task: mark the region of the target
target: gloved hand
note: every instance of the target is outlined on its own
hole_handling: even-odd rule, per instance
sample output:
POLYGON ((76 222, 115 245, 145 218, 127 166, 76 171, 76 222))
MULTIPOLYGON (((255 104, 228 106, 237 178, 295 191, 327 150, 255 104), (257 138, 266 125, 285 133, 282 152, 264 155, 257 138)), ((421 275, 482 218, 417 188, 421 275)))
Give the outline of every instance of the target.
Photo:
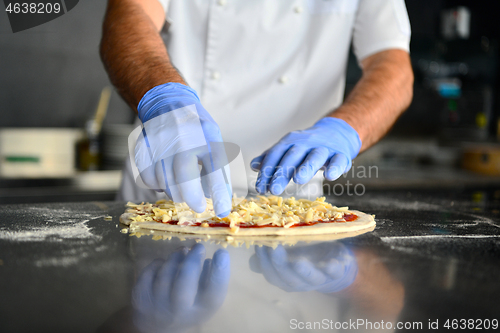
POLYGON ((153 88, 144 95, 138 106, 138 114, 143 124, 143 130, 136 143, 135 150, 135 161, 142 180, 147 187, 159 191, 163 191, 175 202, 186 202, 195 212, 202 213, 206 208, 205 196, 213 199, 215 213, 220 217, 228 216, 232 206, 232 191, 230 181, 228 161, 225 152, 219 127, 202 105, 195 91, 187 86, 177 83, 168 83, 153 88), (203 164, 200 176, 199 163, 203 164))
POLYGON ((212 260, 207 259, 203 262, 205 255, 205 249, 203 245, 197 244, 190 250, 184 248, 175 252, 165 261, 159 259, 154 261, 144 269, 133 290, 132 297, 132 305, 134 309, 133 323, 143 332, 177 332, 208 320, 222 305, 226 297, 230 274, 230 264, 228 251, 221 249, 215 252, 212 260))
POLYGON ((341 243, 337 242, 330 242, 304 247, 291 247, 286 250, 280 245, 274 250, 270 247, 265 246, 261 247, 255 246, 255 253, 250 260, 250 267, 254 272, 262 273, 268 282, 286 291, 291 292, 318 291, 324 293, 330 293, 337 292, 351 285, 357 276, 358 268, 356 260, 352 252, 341 243))
POLYGON ((259 172, 256 184, 256 190, 263 195, 269 190, 272 194, 277 195, 282 193, 292 177, 295 183, 302 184, 309 182, 319 169, 325 168, 324 177, 328 180, 335 180, 351 168, 353 159, 357 156, 361 147, 361 142, 358 134, 349 124, 338 118, 327 117, 320 120, 309 129, 291 132, 282 138, 278 143, 258 157, 253 159, 251 163, 252 170, 259 172))

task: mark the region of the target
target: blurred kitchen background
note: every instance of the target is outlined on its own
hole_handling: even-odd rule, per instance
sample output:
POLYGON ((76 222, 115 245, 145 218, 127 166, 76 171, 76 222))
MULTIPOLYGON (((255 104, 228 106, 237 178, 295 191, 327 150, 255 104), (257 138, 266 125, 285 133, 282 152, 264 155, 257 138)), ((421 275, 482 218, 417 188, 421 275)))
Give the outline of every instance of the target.
MULTIPOLYGON (((74 9, 56 20, 13 35, 5 11, 0 11, 0 203, 21 203, 75 201, 114 200, 120 181, 120 170, 127 154, 127 140, 135 115, 111 87, 98 55, 101 27, 106 0, 83 0, 74 9)), ((497 187, 500 183, 500 120, 499 55, 500 25, 497 20, 496 1, 422 0, 406 0, 412 28, 411 56, 415 74, 414 100, 411 106, 384 140, 354 161, 354 172, 338 181, 364 184, 367 190, 437 188, 497 187), (363 166, 367 167, 365 174, 359 174, 363 166), (376 166, 368 175, 368 166, 376 166)), ((347 94, 362 74, 352 53, 347 74, 347 94)), ((334 186, 324 186, 329 192, 334 186)))

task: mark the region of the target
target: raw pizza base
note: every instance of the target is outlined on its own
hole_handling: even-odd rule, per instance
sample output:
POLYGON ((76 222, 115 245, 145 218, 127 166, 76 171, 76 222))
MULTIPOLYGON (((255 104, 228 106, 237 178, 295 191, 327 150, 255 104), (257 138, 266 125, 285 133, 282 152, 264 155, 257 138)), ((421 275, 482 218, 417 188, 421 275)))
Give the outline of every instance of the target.
MULTIPOLYGON (((359 217, 355 221, 347 222, 333 222, 319 223, 309 226, 300 226, 291 228, 273 227, 251 228, 241 228, 235 233, 228 227, 199 227, 174 225, 157 222, 134 222, 130 223, 130 229, 135 228, 166 231, 170 232, 194 234, 215 235, 244 236, 294 236, 311 235, 334 234, 363 231, 372 231, 376 224, 373 216, 356 210, 348 210, 359 217)), ((125 224, 129 224, 128 219, 131 213, 123 213, 119 221, 125 224)))
POLYGON ((248 236, 238 237, 238 235, 207 235, 183 233, 153 230, 140 229, 130 234, 139 238, 143 236, 151 236, 153 240, 159 241, 162 240, 170 240, 177 237, 180 241, 191 240, 198 242, 206 242, 218 244, 224 247, 230 246, 237 247, 245 246, 248 248, 251 246, 267 246, 275 248, 279 245, 296 246, 300 243, 312 244, 354 237, 375 230, 375 225, 369 228, 356 231, 352 231, 340 233, 334 233, 317 235, 273 236, 248 236))

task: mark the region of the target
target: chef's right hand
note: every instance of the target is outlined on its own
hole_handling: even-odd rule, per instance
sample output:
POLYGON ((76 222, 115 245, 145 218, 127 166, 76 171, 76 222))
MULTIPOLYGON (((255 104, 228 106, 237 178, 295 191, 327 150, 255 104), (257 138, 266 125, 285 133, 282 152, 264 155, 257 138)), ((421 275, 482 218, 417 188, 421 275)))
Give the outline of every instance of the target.
POLYGON ((206 210, 206 202, 205 197, 213 199, 215 214, 220 217, 228 216, 232 206, 232 192, 230 180, 228 162, 219 128, 217 124, 201 104, 199 98, 194 90, 182 84, 176 83, 167 83, 153 88, 144 95, 138 106, 138 114, 143 124, 143 130, 136 143, 135 150, 135 161, 143 183, 148 187, 155 190, 164 192, 175 202, 185 202, 195 211, 200 213, 206 210), (203 167, 200 173, 199 164, 203 167))
POLYGON ((171 254, 166 261, 157 259, 144 269, 133 290, 132 305, 134 309, 133 319, 135 324, 144 333, 157 332, 180 332, 187 328, 207 321, 222 305, 226 297, 230 274, 230 263, 229 254, 226 250, 220 249, 216 251, 212 259, 205 259, 205 249, 203 245, 197 244, 190 250, 183 248, 171 254))

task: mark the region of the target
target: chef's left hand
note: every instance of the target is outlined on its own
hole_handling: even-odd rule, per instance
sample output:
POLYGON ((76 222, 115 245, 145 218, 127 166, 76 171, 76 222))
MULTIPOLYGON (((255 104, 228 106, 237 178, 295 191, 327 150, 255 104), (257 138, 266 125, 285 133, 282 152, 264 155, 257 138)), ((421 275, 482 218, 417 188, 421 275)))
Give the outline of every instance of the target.
POLYGON ((165 261, 158 259, 145 268, 133 290, 132 304, 134 308, 134 323, 142 332, 178 332, 207 320, 222 306, 226 295, 230 276, 229 256, 228 251, 221 249, 217 250, 212 259, 203 260, 205 256, 205 249, 203 245, 197 244, 189 251, 185 248, 175 252, 165 261))
POLYGON ((251 163, 252 170, 259 172, 256 184, 256 190, 263 195, 269 190, 272 194, 277 195, 281 194, 291 179, 298 184, 304 184, 310 181, 319 169, 325 168, 324 175, 327 180, 335 180, 351 168, 352 161, 360 151, 361 143, 358 133, 345 121, 338 118, 327 117, 320 120, 313 126, 308 129, 289 133, 271 148, 258 157, 254 158, 251 163))
POLYGON ((350 286, 354 281, 357 275, 358 269, 356 260, 352 252, 340 242, 330 242, 310 246, 297 248, 293 247, 286 250, 280 245, 275 249, 265 246, 261 247, 255 246, 255 253, 250 260, 250 267, 254 272, 262 273, 268 282, 286 291, 291 292, 318 291, 324 293, 330 293, 337 292, 350 286))

